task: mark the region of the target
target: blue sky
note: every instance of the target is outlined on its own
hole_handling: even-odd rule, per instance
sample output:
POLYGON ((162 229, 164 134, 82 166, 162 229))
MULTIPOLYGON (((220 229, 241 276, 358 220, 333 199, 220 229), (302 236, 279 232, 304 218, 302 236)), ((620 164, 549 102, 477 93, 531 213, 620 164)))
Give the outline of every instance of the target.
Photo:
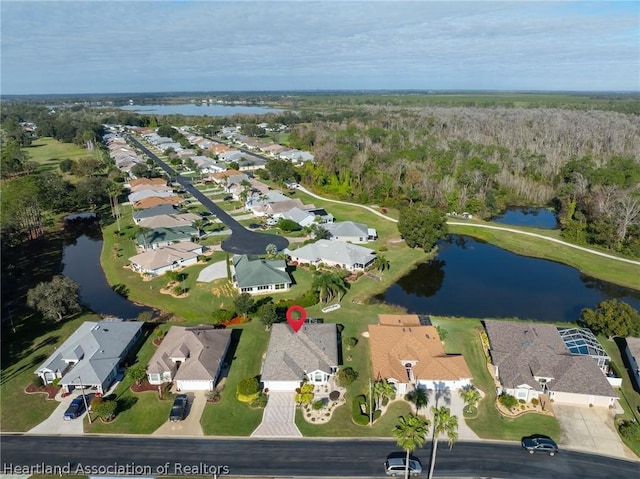
POLYGON ((0 5, 0 93, 9 94, 98 93, 184 91, 387 89, 421 89, 627 91, 640 91, 640 2, 634 0, 598 2, 592 1, 442 1, 286 1, 124 1, 61 1, 1 0, 0 5))

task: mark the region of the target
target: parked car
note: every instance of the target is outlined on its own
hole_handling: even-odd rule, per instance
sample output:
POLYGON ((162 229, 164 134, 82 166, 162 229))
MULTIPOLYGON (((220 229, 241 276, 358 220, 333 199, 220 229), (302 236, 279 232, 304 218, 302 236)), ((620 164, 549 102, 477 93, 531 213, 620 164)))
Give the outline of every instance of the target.
POLYGON ((64 420, 72 420, 82 415, 85 411, 85 396, 80 396, 72 400, 72 401, 67 409, 64 414, 64 420))
POLYGON ((521 443, 523 448, 527 450, 531 454, 537 452, 541 452, 549 454, 550 456, 554 456, 558 451, 558 446, 552 439, 547 436, 541 435, 531 435, 533 436, 523 437, 521 443))
MULTIPOLYGON (((397 452, 389 455, 384 463, 385 473, 391 476, 402 476, 405 474, 406 464, 406 453, 402 452, 397 452)), ((416 477, 422 473, 422 464, 418 458, 410 455, 409 458, 409 474, 416 477)))
POLYGON ((188 404, 188 396, 185 394, 178 394, 174 399, 173 405, 171 410, 169 419, 172 422, 182 421, 185 418, 188 404))

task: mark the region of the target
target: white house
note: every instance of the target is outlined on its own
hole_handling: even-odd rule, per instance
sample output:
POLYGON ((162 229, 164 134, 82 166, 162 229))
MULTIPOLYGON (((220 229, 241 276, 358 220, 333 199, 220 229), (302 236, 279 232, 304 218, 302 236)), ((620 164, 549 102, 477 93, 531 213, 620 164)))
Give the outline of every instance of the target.
POLYGON ((634 337, 626 337, 626 346, 624 352, 634 381, 636 390, 640 392, 640 338, 634 337))
POLYGON ((234 255, 233 260, 232 275, 234 284, 240 293, 261 294, 272 292, 282 292, 290 289, 292 282, 291 278, 286 270, 286 262, 283 260, 270 260, 257 258, 253 259, 245 255, 234 255))
POLYGON ((362 247, 354 244, 337 241, 323 240, 318 240, 317 242, 309 244, 294 250, 285 250, 291 259, 299 263, 317 265, 320 263, 330 266, 337 266, 351 271, 364 269, 375 261, 376 255, 374 250, 362 247))
POLYGON ((329 223, 323 226, 331 235, 330 239, 336 241, 341 241, 355 243, 366 243, 370 241, 374 241, 377 237, 377 233, 375 229, 369 228, 364 224, 351 221, 339 222, 329 223))
POLYGON ((272 391, 293 391, 300 386, 303 380, 316 385, 327 384, 337 371, 338 365, 338 355, 337 332, 335 324, 304 324, 297 333, 287 324, 279 323, 272 326, 270 338, 262 368, 261 379, 264 387, 272 391))
POLYGON ((217 329, 212 326, 186 327, 172 326, 164 337, 151 359, 147 368, 147 375, 150 384, 160 384, 173 381, 178 391, 210 391, 214 389, 219 374, 221 370, 230 341, 232 331, 228 329, 217 329))
POLYGON ((158 249, 150 249, 129 258, 131 269, 136 272, 145 273, 154 276, 159 276, 171 270, 178 269, 196 264, 198 260, 198 256, 203 253, 203 247, 197 243, 191 242, 181 242, 157 248, 158 249))

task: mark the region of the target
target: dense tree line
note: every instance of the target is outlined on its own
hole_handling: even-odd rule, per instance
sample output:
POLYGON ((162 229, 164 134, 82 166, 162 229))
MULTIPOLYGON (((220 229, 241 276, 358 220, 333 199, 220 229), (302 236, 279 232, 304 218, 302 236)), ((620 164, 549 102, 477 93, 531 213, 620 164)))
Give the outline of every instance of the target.
POLYGON ((441 210, 466 211, 485 217, 493 215, 508 205, 554 205, 558 210, 568 238, 590 244, 597 244, 631 254, 640 254, 639 206, 640 170, 640 117, 602 111, 574 111, 553 109, 451 108, 393 109, 369 107, 368 115, 340 122, 318 121, 293 127, 289 143, 314 151, 316 164, 306 164, 302 174, 303 181, 337 197, 359 202, 387 204, 402 207, 407 204, 424 203, 441 210), (581 234, 570 233, 577 228, 581 234))

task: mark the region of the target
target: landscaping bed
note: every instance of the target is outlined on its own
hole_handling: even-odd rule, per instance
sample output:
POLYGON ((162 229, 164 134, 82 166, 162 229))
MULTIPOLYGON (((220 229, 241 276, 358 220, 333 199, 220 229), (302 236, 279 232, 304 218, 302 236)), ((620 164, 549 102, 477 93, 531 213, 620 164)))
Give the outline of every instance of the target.
POLYGON ((29 384, 25 389, 25 393, 30 394, 37 394, 41 393, 47 395, 47 399, 54 400, 57 394, 61 388, 60 386, 55 386, 51 384, 43 386, 37 387, 33 384, 29 384))

